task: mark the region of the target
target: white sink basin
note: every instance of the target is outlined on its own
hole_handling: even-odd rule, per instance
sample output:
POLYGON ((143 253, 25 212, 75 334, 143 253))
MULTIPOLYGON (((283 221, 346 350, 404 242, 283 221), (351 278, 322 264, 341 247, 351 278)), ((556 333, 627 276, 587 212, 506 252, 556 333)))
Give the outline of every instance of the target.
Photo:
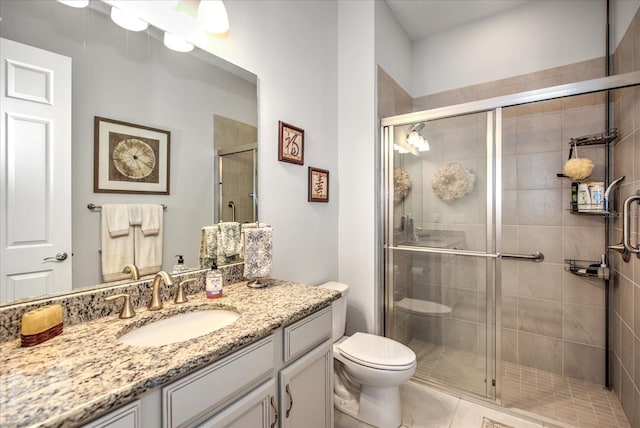
POLYGON ((222 328, 232 323, 238 319, 240 315, 233 311, 218 309, 213 310, 203 310, 185 313, 159 320, 135 329, 125 334, 118 339, 122 343, 135 346, 157 346, 186 341, 212 332, 222 328))

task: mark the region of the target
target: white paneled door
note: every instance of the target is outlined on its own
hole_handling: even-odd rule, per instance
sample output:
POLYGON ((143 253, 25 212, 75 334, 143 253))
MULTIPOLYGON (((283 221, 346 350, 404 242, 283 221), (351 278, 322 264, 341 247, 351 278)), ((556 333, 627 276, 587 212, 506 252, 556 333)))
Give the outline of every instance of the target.
POLYGON ((0 90, 1 94, 0 105, 1 122, 0 137, 0 304, 17 299, 71 290, 71 106, 71 58, 5 39, 0 39, 0 90))

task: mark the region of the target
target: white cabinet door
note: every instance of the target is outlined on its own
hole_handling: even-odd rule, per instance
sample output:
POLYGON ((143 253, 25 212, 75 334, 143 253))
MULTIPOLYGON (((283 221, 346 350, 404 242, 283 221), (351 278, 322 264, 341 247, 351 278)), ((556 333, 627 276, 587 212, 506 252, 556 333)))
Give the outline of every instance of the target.
POLYGON ((333 388, 332 382, 333 376, 332 340, 330 339, 279 372, 280 383, 279 388, 281 426, 295 428, 330 428, 333 424, 333 404, 332 400, 333 388))
POLYGON ((5 39, 0 39, 0 298, 0 304, 17 299, 70 290, 71 286, 71 58, 5 39))
POLYGON ((84 428, 140 428, 142 427, 140 419, 140 401, 138 400, 120 408, 84 426, 84 428))
POLYGON ((278 421, 278 415, 276 401, 276 385, 274 379, 270 379, 222 411, 199 426, 201 428, 276 428, 278 421))

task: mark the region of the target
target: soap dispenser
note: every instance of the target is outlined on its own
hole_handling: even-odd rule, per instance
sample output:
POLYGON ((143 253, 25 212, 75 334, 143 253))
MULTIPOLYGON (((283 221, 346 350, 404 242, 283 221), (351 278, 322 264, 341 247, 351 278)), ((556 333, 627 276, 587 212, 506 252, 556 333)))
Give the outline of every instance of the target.
POLYGON ((174 264, 172 273, 175 274, 184 272, 188 270, 188 267, 184 265, 184 260, 182 255, 177 255, 174 257, 178 257, 177 265, 176 263, 175 266, 174 264))
POLYGON ((222 281, 222 276, 221 271, 217 270, 217 266, 215 262, 213 262, 210 270, 206 274, 205 280, 206 286, 206 297, 209 299, 214 299, 219 298, 223 296, 222 281))

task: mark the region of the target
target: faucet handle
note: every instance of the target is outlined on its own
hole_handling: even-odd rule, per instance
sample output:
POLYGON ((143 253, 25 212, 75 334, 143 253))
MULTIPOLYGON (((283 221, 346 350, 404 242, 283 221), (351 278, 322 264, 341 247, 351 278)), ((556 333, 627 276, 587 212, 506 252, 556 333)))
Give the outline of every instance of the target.
POLYGON ((135 312, 131 302, 130 296, 127 294, 119 294, 104 298, 106 302, 114 301, 119 298, 124 298, 122 309, 119 318, 123 319, 127 319, 135 317, 135 312))
POLYGON ((179 282, 178 286, 178 290, 175 298, 174 301, 175 304, 179 304, 188 302, 188 300, 184 292, 184 286, 190 283, 194 283, 196 282, 198 278, 192 278, 179 282))

